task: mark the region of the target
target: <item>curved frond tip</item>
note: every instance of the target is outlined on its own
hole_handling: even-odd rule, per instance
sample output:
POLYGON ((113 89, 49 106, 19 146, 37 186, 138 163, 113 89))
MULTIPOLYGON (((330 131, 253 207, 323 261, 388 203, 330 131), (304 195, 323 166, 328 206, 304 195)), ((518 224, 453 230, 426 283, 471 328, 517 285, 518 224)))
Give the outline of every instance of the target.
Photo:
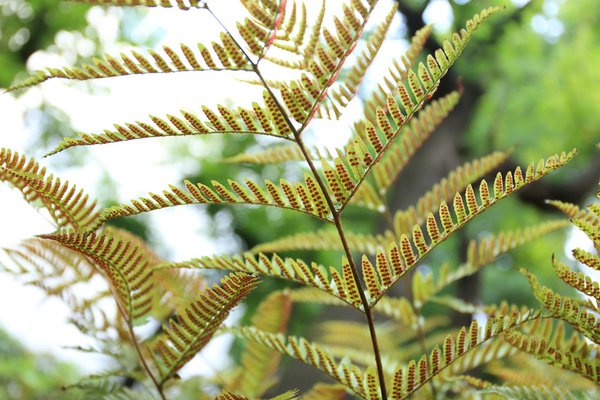
POLYGON ((198 296, 196 300, 178 313, 177 318, 167 325, 163 326, 163 333, 149 345, 147 349, 159 373, 161 384, 175 376, 176 372, 198 353, 208 342, 232 309, 249 294, 252 289, 258 284, 258 279, 254 276, 243 273, 236 273, 224 277, 219 285, 215 284, 212 288, 208 288, 198 296))

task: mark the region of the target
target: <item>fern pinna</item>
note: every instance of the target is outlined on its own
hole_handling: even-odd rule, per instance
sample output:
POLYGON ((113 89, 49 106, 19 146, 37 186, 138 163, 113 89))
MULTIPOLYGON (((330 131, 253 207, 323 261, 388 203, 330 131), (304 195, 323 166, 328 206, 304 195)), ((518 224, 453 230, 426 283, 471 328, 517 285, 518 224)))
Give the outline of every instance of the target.
MULTIPOLYGON (((101 57, 88 66, 49 68, 8 89, 17 90, 52 79, 87 80, 129 75, 224 70, 240 73, 243 81, 262 88, 262 95, 248 107, 217 106, 121 124, 100 133, 81 133, 75 138, 65 138, 49 155, 72 147, 105 144, 146 138, 218 134, 266 135, 278 144, 228 158, 229 162, 264 164, 302 161, 301 181, 241 180, 175 183, 162 190, 100 212, 84 192, 48 173, 37 162, 4 148, 0 153, 0 179, 21 191, 28 203, 49 210, 57 231, 24 242, 19 248, 5 250, 12 264, 2 267, 66 301, 72 307, 78 328, 99 340, 99 350, 117 358, 122 368, 113 375, 123 374, 135 382, 152 384, 161 398, 177 395, 178 371, 217 334, 230 333, 246 340, 240 366, 213 379, 221 392, 199 391, 199 398, 237 399, 263 398, 276 381, 281 354, 295 358, 322 371, 337 383, 317 383, 303 395, 305 399, 340 399, 349 394, 368 399, 440 398, 494 394, 522 397, 569 392, 568 388, 551 389, 523 384, 502 386, 469 373, 484 366, 496 380, 515 383, 500 366, 520 350, 575 372, 598 384, 598 284, 553 260, 559 277, 595 300, 571 299, 554 294, 528 273, 534 292, 549 311, 532 310, 511 304, 479 305, 442 295, 445 288, 480 269, 508 250, 567 225, 561 219, 470 241, 466 263, 458 266, 441 265, 436 276, 410 272, 427 254, 477 216, 506 197, 568 163, 576 155, 574 149, 504 173, 497 172, 493 180, 481 179, 508 159, 509 151, 498 151, 458 167, 408 208, 393 211, 387 202, 389 190, 417 150, 460 101, 460 89, 435 98, 439 84, 483 23, 501 8, 484 8, 432 53, 420 57, 432 27, 418 30, 405 54, 394 61, 352 125, 349 140, 331 151, 306 145, 304 134, 314 119, 338 119, 358 93, 368 69, 380 49, 397 10, 390 5, 381 23, 364 39, 365 27, 378 4, 376 0, 351 0, 344 3, 339 14, 328 16, 324 2, 313 10, 305 1, 239 0, 248 15, 233 28, 222 23, 209 1, 81 0, 85 3, 116 6, 175 7, 182 12, 207 12, 221 28, 218 41, 101 57), (135 235, 105 225, 113 219, 181 205, 248 204, 296 211, 318 218, 327 228, 264 242, 240 256, 206 256, 184 261, 163 260, 135 235), (293 303, 313 303, 349 307, 363 315, 365 322, 329 321, 315 340, 286 335, 293 303), (282 278, 303 286, 269 294, 248 326, 222 327, 227 314, 259 284, 259 277, 282 278), (383 214, 389 226, 383 233, 373 235, 345 230, 344 210, 354 206, 383 214), (423 308, 430 303, 479 317, 468 326, 453 329, 445 315, 424 318, 423 308), (288 250, 336 250, 344 253, 331 267, 280 254, 288 250), (77 299, 77 287, 97 275, 105 278, 106 289, 93 298, 77 299), (120 314, 115 320, 105 315, 96 303, 112 294, 120 314), (389 291, 400 279, 411 279, 412 297, 392 296, 389 291), (199 271, 210 269, 232 271, 211 288, 199 271), (566 340, 564 323, 547 323, 555 318, 564 320, 596 344, 591 344, 576 336, 566 340), (275 80, 266 75, 264 65, 292 71, 290 80, 275 80), (131 368, 112 350, 116 345, 138 356, 131 368), (151 334, 140 335, 139 326, 159 322, 151 334), (387 320, 376 325, 376 313, 387 320)), ((557 203, 598 244, 598 206, 591 206, 589 216, 564 203, 557 203)), ((83 382, 73 386, 113 396, 132 396, 132 389, 83 382)), ((598 270, 598 256, 579 250, 573 254, 580 261, 598 270)), ((273 398, 296 399, 300 394, 292 390, 273 398)), ((586 396, 591 387, 581 384, 577 395, 586 396)))

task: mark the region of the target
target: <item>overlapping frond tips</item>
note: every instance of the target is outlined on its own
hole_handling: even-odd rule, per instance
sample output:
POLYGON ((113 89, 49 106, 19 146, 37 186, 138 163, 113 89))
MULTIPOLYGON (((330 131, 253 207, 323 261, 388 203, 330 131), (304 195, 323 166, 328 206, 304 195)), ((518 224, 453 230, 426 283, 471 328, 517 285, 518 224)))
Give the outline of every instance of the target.
POLYGON ((40 166, 35 160, 26 157, 8 149, 0 148, 0 181, 6 182, 20 191, 28 203, 46 208, 58 228, 84 229, 90 226, 93 220, 98 217, 99 212, 96 208, 96 202, 91 200, 83 190, 79 190, 68 182, 62 182, 59 178, 47 173, 45 168, 40 166))
POLYGON ((264 332, 252 327, 230 328, 230 331, 236 335, 250 341, 254 341, 288 356, 295 358, 324 372, 336 381, 342 384, 349 390, 355 393, 362 398, 370 398, 368 394, 378 390, 376 382, 376 375, 371 371, 365 372, 357 366, 346 359, 338 361, 327 351, 322 348, 319 344, 309 341, 303 338, 290 336, 286 338, 284 335, 264 332), (373 383, 375 387, 369 387, 373 383))
MULTIPOLYGON (((376 30, 366 39, 365 49, 359 53, 350 68, 339 75, 335 85, 329 91, 326 98, 322 101, 315 115, 318 118, 328 117, 329 118, 338 118, 343 110, 356 95, 366 73, 368 68, 376 57, 391 26, 392 21, 397 12, 396 6, 392 4, 384 19, 378 24, 376 30)), ((330 41, 333 40, 328 36, 325 37, 330 41)), ((328 35, 330 31, 326 31, 328 35)))
POLYGON ((235 273, 222 278, 220 286, 216 284, 199 295, 196 300, 188 305, 185 309, 178 313, 176 320, 172 320, 168 325, 163 326, 163 333, 149 345, 147 349, 159 373, 161 384, 175 376, 176 372, 199 352, 208 342, 232 309, 249 294, 252 289, 258 284, 258 279, 254 276, 242 273, 235 273))
MULTIPOLYGON (((280 353, 254 342, 247 342, 241 357, 240 366, 235 373, 231 383, 225 385, 235 391, 241 393, 252 398, 260 398, 276 382, 274 375, 278 367, 280 359, 280 353)), ((251 325, 261 331, 286 334, 287 325, 291 312, 291 301, 288 291, 284 292, 274 292, 262 301, 254 315, 251 325)))
POLYGON ((41 238, 53 240, 68 248, 78 252, 89 258, 102 269, 109 283, 122 315, 129 324, 133 324, 141 320, 151 309, 153 292, 152 262, 147 253, 137 246, 135 242, 121 238, 118 234, 114 234, 109 231, 99 233, 87 233, 61 232, 40 236, 41 238))
POLYGON ((422 225, 426 220, 429 214, 437 211, 439 206, 442 201, 448 202, 452 200, 456 192, 462 192, 467 186, 491 171, 495 170, 499 166, 509 157, 507 152, 497 151, 481 158, 466 163, 458 167, 451 172, 416 201, 415 206, 411 206, 404 210, 397 211, 394 215, 394 227, 397 235, 404 233, 409 233, 414 225, 422 225))
POLYGON ((217 181, 212 181, 212 189, 208 186, 201 183, 195 184, 185 180, 186 190, 180 189, 172 185, 161 194, 149 193, 149 197, 131 200, 131 204, 126 204, 109 208, 103 211, 101 215, 95 222, 94 229, 109 220, 119 217, 136 215, 142 213, 174 206, 196 204, 243 204, 273 206, 280 208, 293 210, 313 215, 327 222, 333 221, 326 206, 325 200, 314 178, 309 175, 305 175, 305 184, 298 183, 291 184, 282 179, 279 186, 267 180, 265 184, 266 189, 261 188, 257 183, 248 179, 245 182, 246 189, 239 182, 228 180, 230 190, 217 181))
MULTIPOLYGON (((485 352, 495 351, 494 346, 485 346, 486 342, 512 330, 523 323, 537 319, 542 316, 539 312, 528 311, 522 314, 516 314, 509 317, 505 316, 496 318, 491 318, 487 320, 484 327, 479 327, 477 322, 473 321, 468 329, 462 328, 456 337, 448 335, 441 346, 437 346, 427 355, 423 355, 418 361, 414 360, 396 370, 390 383, 390 398, 394 400, 405 399, 415 392, 426 383, 445 369, 449 367, 461 370, 471 367, 468 354, 478 350, 485 352)), ((485 357, 480 353, 476 359, 480 360, 485 357)))
POLYGON ((413 67, 432 31, 432 25, 427 25, 417 31, 411 40, 411 44, 405 53, 400 59, 393 60, 391 65, 378 87, 367 100, 366 98, 364 105, 365 121, 360 122, 354 127, 358 132, 362 131, 363 125, 366 121, 376 125, 377 121, 377 109, 381 109, 389 112, 386 93, 397 93, 398 89, 397 82, 404 82, 408 77, 408 73, 413 67))
POLYGON ((525 334, 515 330, 504 335, 504 339, 509 343, 524 352, 531 354, 544 361, 562 368, 573 371, 597 384, 600 384, 600 360, 597 356, 597 352, 600 350, 597 345, 589 344, 580 338, 575 334, 569 338, 565 338, 565 329, 563 323, 556 323, 552 330, 542 331, 537 331, 531 334, 525 334))
POLYGON ((520 270, 528 278, 536 297, 547 309, 553 313, 556 318, 562 319, 570 324, 577 330, 596 343, 600 343, 600 324, 598 323, 597 310, 595 308, 590 309, 591 303, 579 299, 562 296, 546 286, 541 285, 533 274, 525 270, 520 270))
POLYGON ((271 259, 261 253, 255 255, 247 253, 242 257, 204 257, 176 263, 166 263, 163 267, 212 269, 235 271, 263 275, 288 280, 317 288, 329 294, 334 296, 360 310, 362 306, 358 289, 348 262, 343 260, 342 274, 332 267, 328 272, 326 268, 315 263, 308 264, 300 259, 282 258, 275 253, 271 259))
MULTIPOLYGON (((311 38, 304 48, 303 54, 298 61, 288 61, 284 59, 269 59, 272 61, 288 67, 295 67, 303 70, 301 78, 286 85, 280 87, 283 102, 294 120, 301 124, 299 131, 301 133, 313 117, 325 99, 329 90, 336 80, 345 61, 354 50, 370 15, 377 1, 369 1, 365 3, 359 0, 343 4, 343 15, 341 19, 335 18, 335 33, 324 27, 322 35, 323 41, 319 40, 321 36, 321 27, 319 23, 314 26, 311 38)), ((350 97, 342 88, 342 93, 334 95, 338 97, 350 97)), ((322 19, 321 13, 317 19, 322 19)))
POLYGON ((377 253, 375 266, 368 258, 363 257, 363 275, 367 289, 367 297, 372 304, 382 297, 384 293, 421 259, 430 251, 473 218, 523 186, 537 180, 570 161, 577 153, 574 151, 552 156, 545 161, 541 159, 536 168, 532 162, 527 168, 524 176, 521 168, 517 167, 514 173, 508 172, 504 177, 498 172, 493 186, 494 192, 491 198, 487 182, 483 179, 479 186, 479 196, 476 196, 472 186, 468 185, 464 196, 458 193, 454 197, 452 212, 446 202, 441 202, 437 218, 430 213, 425 224, 429 241, 425 240, 425 235, 419 225, 415 225, 412 230, 411 240, 406 234, 401 234, 399 244, 393 243, 388 249, 387 253, 381 250, 377 253), (438 219, 441 224, 441 229, 438 223, 438 219))
MULTIPOLYGON (((435 57, 429 55, 426 62, 427 66, 423 63, 419 64, 415 71, 411 69, 408 74, 407 83, 397 82, 398 97, 390 93, 384 94, 388 108, 387 112, 378 108, 376 125, 367 121, 364 125, 364 133, 359 132, 345 148, 345 156, 343 162, 336 162, 335 168, 329 167, 335 172, 334 179, 346 183, 345 191, 336 196, 336 200, 342 199, 340 208, 344 207, 358 189, 365 178, 372 169, 380 160, 404 127, 423 106, 436 90, 440 80, 444 76, 463 50, 480 24, 501 8, 492 7, 484 10, 467 22, 466 27, 461 32, 453 35, 453 45, 448 41, 444 42, 443 49, 438 49, 435 53, 435 57), (344 162, 349 163, 348 167, 344 166, 344 162), (399 98, 400 104, 395 98, 399 98)), ((337 190, 332 189, 335 196, 337 190)))

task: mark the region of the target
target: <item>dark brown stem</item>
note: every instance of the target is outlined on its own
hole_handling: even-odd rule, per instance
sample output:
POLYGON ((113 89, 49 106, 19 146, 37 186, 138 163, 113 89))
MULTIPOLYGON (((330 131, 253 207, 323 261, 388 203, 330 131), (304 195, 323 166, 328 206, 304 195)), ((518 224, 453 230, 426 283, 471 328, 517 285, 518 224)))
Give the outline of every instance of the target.
POLYGON ((208 7, 205 7, 215 19, 232 38, 244 55, 264 87, 277 106, 286 123, 292 131, 295 139, 310 169, 312 174, 320 189, 331 212, 341 241, 352 271, 353 278, 357 286, 368 324, 375 358, 382 399, 387 399, 387 393, 384 372, 376 332, 374 318, 365 295, 363 287, 359 277, 358 270, 354 262, 343 228, 341 217, 341 211, 337 211, 329 193, 302 141, 301 136, 301 132, 295 127, 278 99, 262 75, 258 67, 258 62, 253 62, 248 55, 237 42, 222 23, 208 7))

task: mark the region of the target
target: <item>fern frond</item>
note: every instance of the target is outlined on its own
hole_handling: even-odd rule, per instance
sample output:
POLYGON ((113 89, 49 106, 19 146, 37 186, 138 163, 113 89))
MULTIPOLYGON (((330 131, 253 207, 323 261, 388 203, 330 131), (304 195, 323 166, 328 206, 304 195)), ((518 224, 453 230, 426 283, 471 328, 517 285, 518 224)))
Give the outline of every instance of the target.
POLYGON ((508 158, 509 153, 497 151, 481 158, 466 163, 453 170, 430 190, 418 199, 415 206, 411 206, 407 209, 396 212, 394 216, 394 222, 395 230, 398 235, 402 233, 410 233, 414 225, 422 225, 426 220, 429 214, 437 211, 441 201, 448 202, 452 200, 455 193, 463 191, 467 186, 499 166, 508 158))
POLYGON ((207 287, 207 283, 205 277, 197 271, 185 270, 161 269, 155 269, 153 273, 152 278, 155 284, 155 294, 152 307, 152 314, 157 320, 162 321, 166 320, 175 312, 183 308, 188 304, 195 300, 197 293, 204 291, 207 287))
POLYGON ((199 295, 196 299, 177 315, 177 319, 171 321, 169 325, 163 326, 163 333, 147 347, 149 352, 159 373, 161 385, 169 379, 175 376, 176 372, 199 352, 208 342, 232 309, 249 294, 252 289, 258 284, 258 279, 254 276, 242 273, 228 275, 223 278, 220 285, 216 284, 199 295))
POLYGON ((264 332, 252 327, 239 327, 228 329, 234 334, 247 340, 256 342, 284 354, 297 359, 324 372, 336 381, 344 385, 347 389, 364 398, 370 390, 366 388, 366 376, 369 375, 357 366, 345 359, 338 361, 318 344, 299 337, 288 336, 287 338, 283 335, 264 332))
POLYGON ((325 200, 315 180, 309 175, 305 175, 305 184, 297 182, 293 185, 282 179, 279 187, 266 179, 265 184, 266 189, 261 188, 257 183, 248 179, 245 182, 246 189, 239 182, 228 180, 230 190, 217 181, 212 181, 212 189, 208 186, 201 183, 195 184, 185 180, 186 191, 171 185, 168 190, 163 190, 162 195, 149 192, 149 197, 131 200, 131 204, 125 204, 105 209, 95 223, 93 229, 98 227, 107 221, 119 217, 130 216, 174 206, 196 204, 242 204, 270 206, 297 211, 313 215, 326 222, 332 222, 332 218, 326 207, 325 200))
POLYGON ((572 253, 575 258, 580 262, 593 269, 600 271, 600 258, 598 255, 590 253, 584 250, 580 249, 574 249, 572 253))
POLYGON ((330 266, 329 275, 324 266, 313 263, 310 266, 302 260, 289 258, 283 259, 275 253, 271 259, 261 253, 255 255, 247 253, 242 257, 229 257, 225 256, 196 258, 184 262, 163 264, 160 268, 191 268, 225 270, 243 272, 268 276, 287 280, 314 287, 334 296, 360 310, 362 306, 358 289, 353 277, 349 263, 344 258, 342 272, 341 274, 334 268, 330 266))
POLYGON ((46 208, 58 228, 71 228, 76 230, 88 228, 99 215, 95 201, 91 201, 88 195, 67 182, 61 182, 60 178, 46 173, 46 169, 38 164, 34 159, 28 158, 18 153, 1 147, 0 152, 0 181, 6 182, 20 191, 26 201, 34 206, 38 205, 46 208))
POLYGON ((106 54, 102 59, 95 58, 92 65, 84 64, 80 67, 48 68, 44 71, 37 71, 30 77, 21 82, 9 87, 6 91, 12 91, 36 85, 55 78, 81 81, 114 77, 158 73, 167 73, 210 70, 214 71, 227 70, 240 71, 251 70, 251 66, 239 48, 232 43, 232 39, 222 32, 220 42, 212 42, 212 51, 200 43, 195 50, 184 44, 180 44, 180 50, 167 46, 163 46, 162 52, 147 49, 146 56, 133 50, 128 54, 122 53, 117 57, 106 54))
POLYGON ((153 281, 151 277, 153 266, 147 254, 134 242, 122 239, 109 231, 99 233, 88 233, 62 232, 40 236, 41 238, 53 240, 68 248, 78 252, 92 260, 102 269, 109 282, 112 291, 124 319, 130 324, 136 323, 150 311, 153 297, 153 281))
POLYGON ((178 8, 181 10, 188 10, 192 8, 201 8, 202 6, 201 1, 197 0, 172 0, 174 1, 166 0, 71 0, 80 3, 95 5, 129 7, 140 6, 145 7, 178 8))
POLYGON ((436 59, 431 55, 427 57, 427 65, 420 63, 417 68, 417 72, 409 70, 407 83, 398 82, 399 99, 404 112, 392 94, 386 94, 390 117, 381 108, 377 114, 377 124, 366 123, 364 135, 354 137, 354 141, 345 147, 345 160, 351 168, 345 168, 344 174, 352 176, 351 183, 351 188, 339 207, 342 210, 376 163, 377 164, 406 124, 433 94, 437 88, 440 80, 446 73, 465 47, 480 24, 501 8, 492 7, 484 10, 468 21, 466 29, 461 30, 461 34, 453 34, 453 46, 448 40, 443 43, 444 50, 439 49, 436 53, 436 59), (361 136, 367 138, 362 140, 361 136))
POLYGON ((551 289, 540 284, 535 276, 531 273, 522 269, 521 271, 529 280, 530 284, 537 299, 550 311, 558 318, 564 320, 595 343, 600 344, 600 325, 598 322, 597 309, 589 310, 588 304, 581 300, 573 298, 562 296, 551 289))
POLYGON ((372 63, 378 53, 389 30, 393 19, 397 12, 396 6, 392 5, 384 18, 377 26, 376 30, 370 35, 365 44, 366 48, 358 54, 356 60, 347 71, 343 70, 335 84, 328 93, 327 97, 323 100, 315 114, 316 118, 330 118, 334 119, 339 118, 342 111, 356 95, 368 68, 372 63))
MULTIPOLYGON (((249 400, 253 399, 240 394, 234 393, 227 390, 223 390, 214 400, 249 400)), ((290 390, 284 393, 271 398, 269 400, 300 400, 300 397, 298 397, 298 391, 294 389, 295 390, 290 390)))
POLYGON ((174 137, 216 134, 244 134, 263 135, 286 140, 290 140, 291 129, 284 123, 284 118, 265 90, 263 94, 264 106, 254 101, 252 109, 239 108, 235 110, 222 105, 217 105, 217 110, 213 110, 207 107, 202 107, 202 111, 205 117, 204 121, 194 113, 182 111, 180 116, 167 115, 165 119, 150 115, 151 122, 144 122, 126 123, 122 125, 114 124, 115 130, 106 130, 100 134, 94 134, 80 133, 78 138, 64 138, 48 155, 52 155, 71 147, 115 143, 139 139, 163 137, 174 137))
POLYGON ((480 328, 477 322, 473 321, 468 329, 462 328, 456 337, 447 336, 441 348, 436 346, 429 355, 423 355, 418 361, 412 360, 407 366, 403 366, 397 369, 390 384, 391 390, 390 398, 396 400, 406 398, 423 386, 427 382, 447 368, 453 368, 453 373, 457 370, 466 370, 472 368, 472 361, 480 362, 486 358, 486 354, 496 354, 499 350, 492 345, 485 343, 505 333, 512 330, 519 325, 540 318, 541 313, 530 311, 523 314, 517 314, 509 317, 489 318, 484 327, 480 328), (480 354, 469 359, 468 355, 479 350, 480 354))
POLYGON ((524 334, 515 330, 504 335, 504 339, 509 343, 522 351, 535 356, 545 362, 573 371, 597 384, 600 384, 600 361, 597 356, 598 346, 588 345, 585 341, 572 337, 568 344, 563 343, 562 337, 564 330, 561 324, 558 324, 557 335, 551 331, 547 332, 536 332, 530 335, 524 334))
MULTIPOLYGON (((253 152, 245 153, 241 153, 224 160, 228 162, 241 163, 268 164, 280 164, 286 162, 294 162, 305 161, 305 157, 300 148, 296 143, 288 144, 273 146, 253 152)), ((321 149, 311 146, 305 146, 305 149, 310 159, 316 161, 323 159, 333 160, 336 155, 327 149, 321 149)))
POLYGON ((302 396, 302 400, 343 400, 347 397, 347 393, 345 389, 344 385, 338 384, 316 383, 311 389, 302 396))
POLYGON ((499 172, 494 182, 494 195, 490 197, 487 181, 482 180, 479 186, 479 201, 471 185, 466 186, 465 197, 457 193, 454 199, 452 213, 445 201, 440 204, 438 215, 442 228, 438 226, 438 219, 431 214, 427 217, 426 228, 430 241, 426 241, 425 236, 418 225, 413 226, 412 239, 402 233, 399 244, 393 243, 388 249, 388 253, 378 250, 375 267, 366 257, 363 257, 363 273, 367 290, 366 294, 371 306, 375 303, 409 270, 430 251, 469 221, 518 189, 544 176, 563 165, 572 159, 577 152, 574 151, 553 156, 544 161, 540 160, 536 169, 533 163, 529 165, 524 176, 519 166, 513 173, 509 172, 504 177, 499 172))
MULTIPOLYGON (((241 356, 241 363, 231 382, 225 385, 234 391, 241 393, 252 398, 260 398, 276 381, 273 376, 277 370, 280 360, 280 353, 253 342, 245 343, 244 351, 241 356)), ((252 326, 262 331, 276 333, 286 333, 287 325, 291 312, 291 300, 288 292, 274 292, 268 296, 261 302, 252 319, 252 326)))

